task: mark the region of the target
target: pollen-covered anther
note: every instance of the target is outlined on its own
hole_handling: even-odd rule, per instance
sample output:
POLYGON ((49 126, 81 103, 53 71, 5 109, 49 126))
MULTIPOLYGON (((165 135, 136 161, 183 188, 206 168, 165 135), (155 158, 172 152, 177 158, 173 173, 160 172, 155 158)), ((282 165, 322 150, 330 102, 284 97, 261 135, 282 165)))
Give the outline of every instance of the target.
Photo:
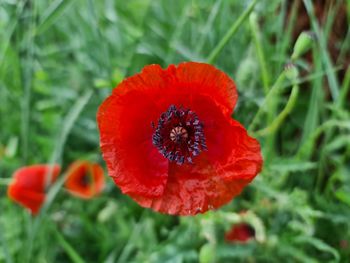
POLYGON ((184 163, 193 163, 193 157, 198 156, 202 151, 207 149, 205 138, 203 130, 203 125, 198 118, 198 117, 193 111, 172 105, 171 105, 166 112, 162 113, 158 121, 158 124, 152 138, 153 144, 165 158, 172 162, 175 162, 180 165, 184 163))

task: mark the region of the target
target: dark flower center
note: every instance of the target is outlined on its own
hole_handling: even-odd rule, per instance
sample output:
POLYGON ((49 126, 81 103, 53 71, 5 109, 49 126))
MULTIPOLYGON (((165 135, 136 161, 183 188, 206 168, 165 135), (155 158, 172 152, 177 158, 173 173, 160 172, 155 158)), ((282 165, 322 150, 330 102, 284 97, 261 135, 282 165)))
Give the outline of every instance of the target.
POLYGON ((85 172, 79 179, 81 186, 86 187, 92 184, 92 178, 89 172, 85 172))
POLYGON ((193 111, 172 105, 171 105, 166 112, 162 113, 158 121, 158 124, 152 138, 153 145, 156 146, 160 153, 171 162, 175 162, 180 165, 187 163, 193 163, 193 157, 199 155, 202 151, 207 149, 205 138, 203 130, 203 125, 198 118, 198 116, 193 111))

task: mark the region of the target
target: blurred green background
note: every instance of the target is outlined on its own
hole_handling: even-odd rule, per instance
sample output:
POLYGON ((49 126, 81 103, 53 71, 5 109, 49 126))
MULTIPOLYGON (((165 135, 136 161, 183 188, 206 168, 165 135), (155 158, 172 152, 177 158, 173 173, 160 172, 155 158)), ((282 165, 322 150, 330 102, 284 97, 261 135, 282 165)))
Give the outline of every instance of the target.
POLYGON ((336 0, 303 1, 271 0, 248 1, 228 0, 124 0, 0 0, 0 262, 107 262, 157 262, 161 263, 202 262, 350 262, 350 123, 349 71, 350 54, 350 1, 336 0), (14 171, 24 165, 53 162, 61 163, 64 169, 75 159, 86 159, 104 164, 99 150, 99 137, 95 119, 98 106, 123 78, 140 71, 144 65, 156 63, 165 67, 183 61, 209 61, 233 77, 239 91, 239 100, 234 117, 244 124, 261 142, 265 161, 263 171, 243 193, 229 204, 216 211, 193 217, 179 217, 162 215, 140 207, 117 189, 110 178, 103 194, 93 200, 85 201, 69 196, 58 182, 51 191, 45 208, 39 216, 33 217, 21 207, 9 200, 6 195, 7 186, 14 171), (256 239, 244 244, 224 242, 224 234, 234 223, 246 221, 255 229, 256 239), (285 68, 285 64, 291 61, 294 45, 303 30, 313 30, 313 43, 304 55, 294 49, 293 66, 285 68))

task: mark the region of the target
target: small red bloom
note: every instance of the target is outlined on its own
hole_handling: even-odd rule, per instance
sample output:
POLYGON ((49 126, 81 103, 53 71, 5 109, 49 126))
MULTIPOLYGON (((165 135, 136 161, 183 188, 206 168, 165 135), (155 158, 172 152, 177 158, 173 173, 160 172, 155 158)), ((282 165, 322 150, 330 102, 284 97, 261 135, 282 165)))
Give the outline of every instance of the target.
POLYGON ((242 224, 234 225, 233 225, 230 231, 225 234, 225 240, 228 242, 238 242, 245 243, 251 239, 253 239, 255 236, 255 232, 253 228, 249 225, 245 223, 240 223, 242 224))
POLYGON ((34 165, 20 168, 14 173, 12 182, 8 188, 8 195, 11 199, 25 207, 29 209, 33 215, 37 214, 45 200, 46 192, 46 188, 50 186, 56 179, 59 174, 60 170, 60 165, 54 165, 52 166, 44 164, 39 165, 34 165))
POLYGON ((99 194, 103 189, 105 184, 104 177, 104 173, 102 168, 100 165, 86 161, 75 161, 69 168, 67 172, 67 179, 65 183, 65 186, 71 194, 81 198, 88 199, 93 197, 99 194))
POLYGON ((103 103, 100 107, 97 116, 100 133, 100 145, 108 168, 109 174, 124 193, 130 196, 143 207, 148 207, 163 213, 183 215, 192 215, 223 206, 239 193, 261 171, 262 159, 258 141, 248 136, 243 126, 230 117, 237 100, 237 93, 234 82, 223 72, 208 64, 192 62, 186 62, 177 66, 171 65, 165 70, 158 65, 146 66, 141 73, 124 80, 103 103))

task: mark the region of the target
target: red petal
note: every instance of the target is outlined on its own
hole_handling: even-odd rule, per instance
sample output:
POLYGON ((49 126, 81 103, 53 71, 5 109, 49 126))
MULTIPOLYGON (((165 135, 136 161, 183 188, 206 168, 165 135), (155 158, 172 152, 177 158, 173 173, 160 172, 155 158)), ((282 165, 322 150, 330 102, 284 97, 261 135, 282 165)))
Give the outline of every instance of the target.
POLYGON ((180 167, 175 164, 171 164, 171 171, 169 174, 169 179, 162 197, 156 198, 147 198, 143 196, 130 195, 142 206, 151 208, 156 211, 163 213, 175 215, 194 215, 198 213, 203 213, 208 210, 217 208, 228 202, 236 195, 240 192, 244 185, 239 179, 233 182, 226 182, 219 176, 213 168, 209 167, 206 172, 209 174, 193 172, 186 164, 180 167))
POLYGON ((19 203, 25 207, 31 210, 33 215, 37 214, 45 199, 45 188, 53 183, 56 179, 59 174, 60 170, 60 165, 54 165, 52 166, 43 164, 45 165, 35 165, 21 168, 16 171, 13 176, 13 182, 9 185, 8 192, 8 196, 13 200, 19 203), (51 178, 48 176, 51 175, 51 178))
POLYGON ((97 164, 91 163, 87 161, 75 161, 69 168, 67 172, 67 179, 65 185, 69 192, 76 196, 81 198, 88 199, 93 197, 97 195, 103 190, 104 186, 104 175, 103 170, 101 166, 97 164), (91 177, 89 182, 84 182, 86 177, 91 177))
MULTIPOLYGON (((152 143, 152 133, 153 135, 152 121, 159 118, 160 113, 153 101, 148 99, 146 94, 134 91, 130 88, 131 91, 125 94, 125 89, 123 85, 129 85, 129 82, 125 82, 121 87, 117 88, 113 93, 101 106, 97 115, 100 132, 100 143, 104 158, 107 164, 109 174, 121 189, 123 193, 133 193, 150 196, 158 196, 162 194, 167 177, 168 163, 161 155, 152 143)), ((157 67, 149 67, 148 70, 152 69, 157 70, 157 67)), ((132 77, 130 82, 133 83, 136 77, 132 77)))
POLYGON ((196 96, 200 95, 209 96, 220 105, 225 112, 231 114, 236 104, 238 96, 235 84, 232 79, 223 72, 217 69, 213 66, 209 64, 193 62, 186 62, 178 65, 176 69, 173 67, 169 67, 168 71, 173 71, 176 77, 176 81, 177 85, 184 89, 189 90, 189 94, 196 96))
MULTIPOLYGON (((262 157, 259 142, 248 135, 246 130, 240 123, 233 119, 223 115, 218 106, 214 104, 209 97, 198 97, 190 102, 190 106, 197 114, 199 118, 204 124, 204 132, 206 139, 208 150, 205 154, 210 164, 214 166, 217 173, 226 180, 237 179, 241 179, 250 181, 260 172, 262 165, 262 157)), ((204 168, 207 164, 203 164, 204 168)))
POLYGON ((8 196, 13 200, 17 202, 23 206, 29 209, 33 215, 36 215, 39 211, 41 207, 45 200, 45 195, 43 192, 39 192, 33 191, 13 185, 12 187, 9 187, 8 192, 8 196))
POLYGON ((212 100, 216 101, 223 111, 231 114, 237 102, 238 96, 235 84, 228 75, 209 64, 194 62, 183 62, 177 66, 171 65, 165 70, 158 65, 150 65, 143 68, 142 72, 126 79, 113 91, 118 96, 124 95, 132 91, 142 92, 145 99, 152 100, 154 104, 161 105, 160 100, 171 98, 181 95, 187 97, 206 96, 210 96, 212 100))
POLYGON ((198 97, 190 102, 193 109, 204 124, 204 131, 206 138, 208 148, 208 152, 202 152, 194 161, 194 165, 186 164, 181 166, 171 163, 169 167, 169 176, 166 187, 162 196, 158 198, 148 198, 144 196, 136 195, 131 195, 141 206, 148 207, 163 213, 185 215, 193 215, 198 213, 202 213, 210 209, 218 208, 223 205, 232 200, 232 198, 241 193, 242 189, 261 171, 262 160, 259 143, 254 139, 248 136, 246 130, 237 122, 224 116, 222 112, 208 98, 198 97))

